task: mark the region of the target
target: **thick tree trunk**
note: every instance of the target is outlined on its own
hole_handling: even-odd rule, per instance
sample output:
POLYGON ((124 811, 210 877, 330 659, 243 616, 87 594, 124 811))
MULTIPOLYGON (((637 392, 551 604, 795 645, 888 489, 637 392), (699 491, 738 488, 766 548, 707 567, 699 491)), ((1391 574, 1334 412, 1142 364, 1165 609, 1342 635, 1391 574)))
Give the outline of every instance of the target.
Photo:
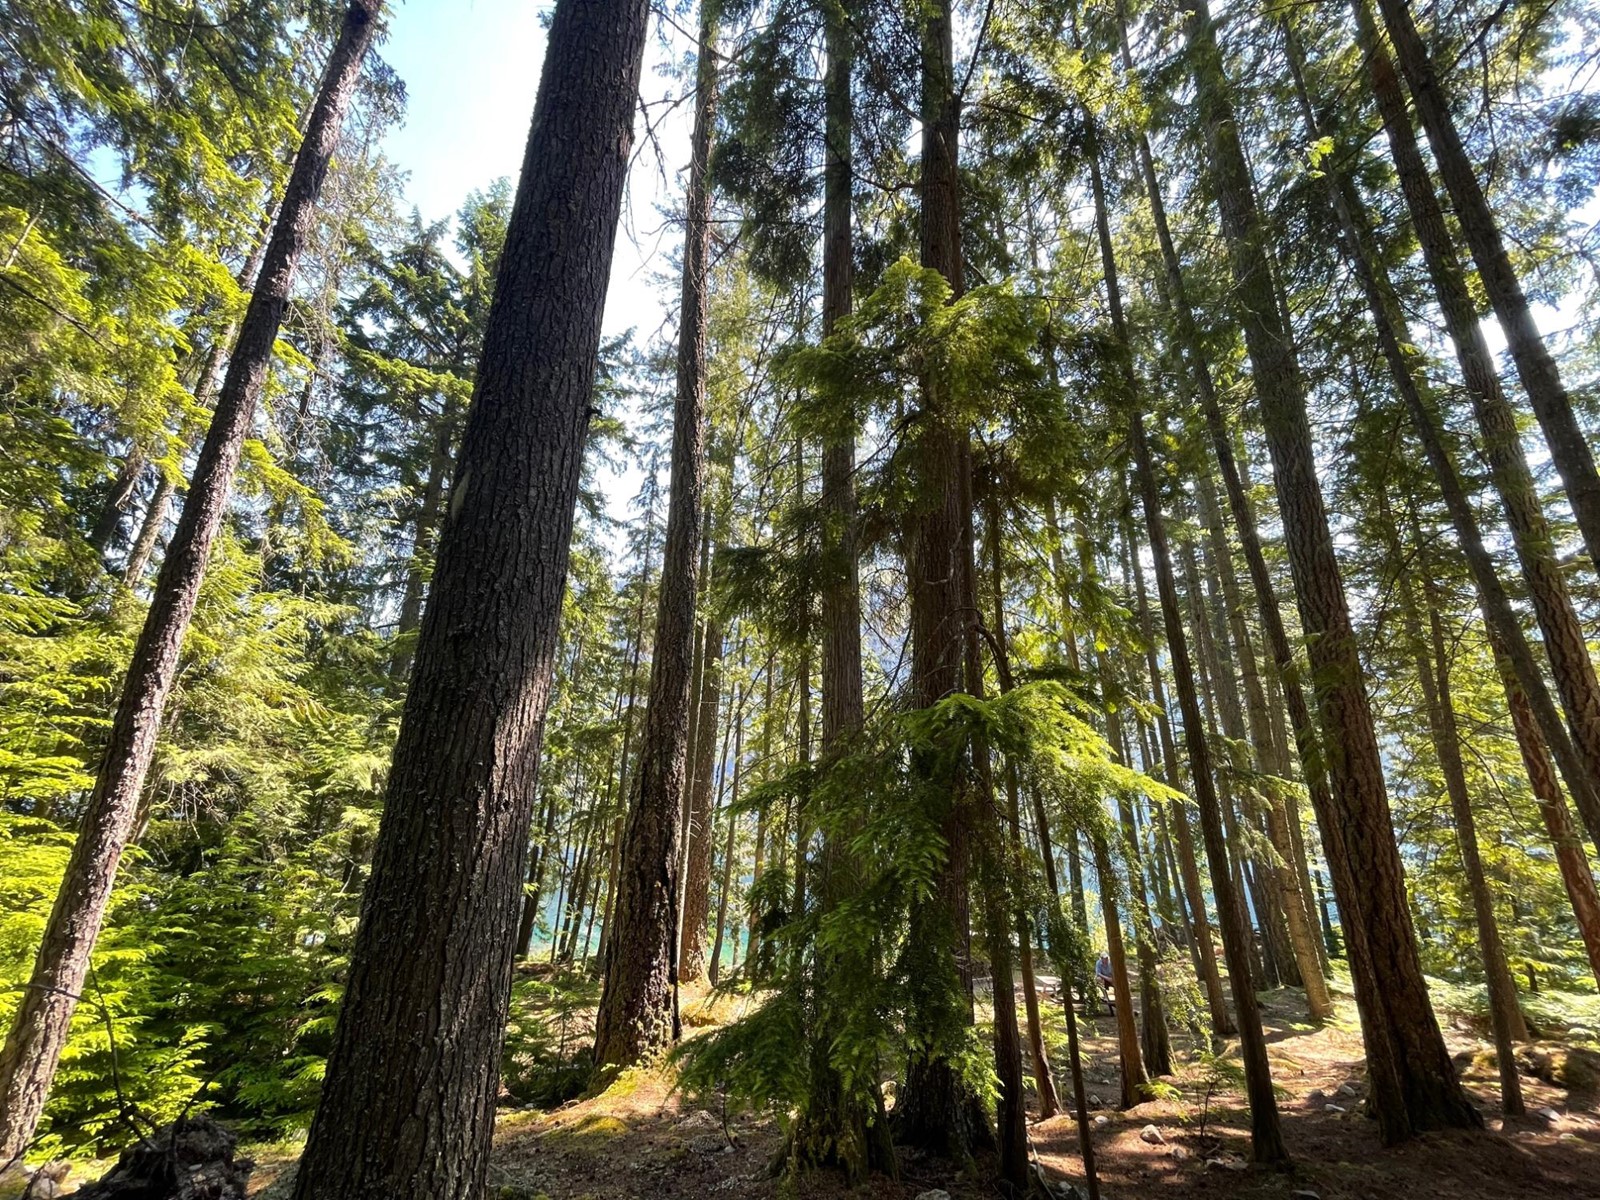
MULTIPOLYGON (((980 1104, 961 1079, 954 1060, 973 1014, 968 882, 971 829, 970 779, 950 778, 920 760, 913 765, 931 795, 942 794, 945 810, 940 820, 947 853, 931 894, 912 907, 907 965, 923 981, 907 1021, 915 1045, 894 1113, 897 1140, 950 1158, 964 1159, 993 1139, 980 1104)), ((907 519, 906 548, 911 634, 911 688, 914 705, 930 707, 960 689, 965 624, 963 474, 967 467, 966 432, 950 414, 945 382, 931 375, 922 381, 922 406, 914 451, 915 507, 907 519)), ((933 0, 923 8, 921 36, 921 263, 945 276, 957 298, 963 290, 958 169, 959 99, 956 94, 950 0, 933 0)))
POLYGON ((1270 256, 1205 0, 1184 0, 1199 112, 1209 145, 1209 172, 1229 250, 1240 318, 1274 471, 1276 488, 1322 722, 1333 809, 1318 813, 1343 914, 1372 1081, 1372 1099, 1383 1139, 1391 1144, 1433 1127, 1478 1127, 1482 1121, 1460 1086, 1429 1001, 1388 804, 1381 759, 1347 603, 1318 480, 1304 389, 1290 331, 1282 322, 1269 271, 1270 256))
MULTIPOLYGON (((1500 626, 1500 638, 1591 837, 1600 846, 1600 686, 1556 556, 1554 544, 1520 440, 1515 412, 1505 396, 1438 199, 1415 137, 1394 66, 1382 46, 1366 0, 1353 2, 1360 43, 1406 202, 1462 372, 1483 439, 1483 449, 1513 537, 1558 692, 1570 724, 1570 739, 1547 697, 1541 675, 1521 649, 1520 624, 1506 622, 1509 607, 1480 537, 1472 536, 1473 510, 1453 499, 1452 470, 1431 444, 1438 438, 1427 429, 1436 420, 1424 409, 1419 420, 1414 384, 1401 384, 1402 394, 1417 421, 1484 604, 1486 618, 1500 626)), ((1379 322, 1379 337, 1391 361, 1404 357, 1401 345, 1387 346, 1404 328, 1393 319, 1379 322)), ((1384 309, 1383 277, 1373 270, 1365 284, 1384 309)), ((1351 244, 1358 250, 1362 245, 1358 228, 1351 244)))
POLYGON ((120 696, 97 777, 29 981, 0 1056, 0 1161, 9 1160, 28 1144, 39 1121, 87 971, 121 857, 131 833, 184 640, 214 542, 225 517, 233 479, 272 360, 274 346, 302 250, 312 228, 320 188, 367 49, 376 35, 382 0, 352 0, 291 176, 264 262, 263 279, 249 300, 219 399, 191 480, 190 496, 168 552, 120 696))
POLYGON ((669 509, 645 724, 623 838, 610 943, 596 1029, 595 1063, 602 1071, 629 1065, 668 1047, 681 1033, 677 994, 679 815, 686 766, 701 517, 704 489, 708 272, 711 236, 709 163, 716 89, 716 22, 703 5, 700 21, 695 115, 688 187, 669 509))
MULTIPOLYGON (((825 764, 845 750, 864 724, 859 553, 854 482, 854 438, 845 435, 827 440, 821 448, 824 574, 821 592, 822 642, 821 736, 825 764)), ((797 1119, 792 1141, 793 1158, 803 1165, 836 1166, 854 1181, 873 1169, 894 1174, 897 1169, 882 1100, 867 1105, 848 1089, 831 1059, 840 1019, 832 1014, 835 989, 848 988, 853 973, 873 969, 856 948, 818 949, 813 966, 817 1010, 810 1033, 811 1089, 797 1119)), ((854 281, 853 179, 855 4, 850 0, 823 5, 825 68, 824 84, 824 195, 822 265, 822 333, 828 337, 852 310, 854 281)), ((819 915, 824 919, 855 890, 860 876, 846 840, 830 836, 821 849, 816 881, 819 915)))
POLYGON ((323 1093, 297 1177, 295 1200, 475 1200, 484 1192, 511 978, 518 895, 523 882, 541 733, 558 647, 558 628, 611 259, 628 159, 649 10, 643 0, 560 0, 554 11, 533 123, 487 321, 483 350, 387 789, 387 798, 323 1093))
MULTIPOLYGON (((1600 566, 1600 478, 1587 436, 1578 423, 1556 363, 1540 333, 1494 216, 1463 144, 1433 62, 1416 27, 1407 0, 1378 0, 1378 5, 1457 218, 1539 424, 1591 558, 1600 566)), ((1358 7, 1365 8, 1368 0, 1356 0, 1358 7)))

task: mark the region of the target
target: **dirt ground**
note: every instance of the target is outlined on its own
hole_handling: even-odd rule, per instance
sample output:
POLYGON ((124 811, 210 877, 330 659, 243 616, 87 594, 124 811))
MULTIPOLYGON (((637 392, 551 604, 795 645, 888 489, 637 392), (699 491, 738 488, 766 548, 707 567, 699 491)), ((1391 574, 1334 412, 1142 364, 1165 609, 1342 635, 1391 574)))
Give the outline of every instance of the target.
MULTIPOLYGON (((1364 1093, 1361 1046, 1352 1001, 1345 995, 1336 1018, 1319 1029, 1305 1025, 1299 993, 1284 991, 1264 997, 1272 1063, 1287 1145, 1296 1165, 1287 1173, 1248 1166, 1248 1123, 1241 1093, 1223 1089, 1207 1098, 1204 1080, 1187 1053, 1168 1095, 1123 1112, 1093 1102, 1114 1103, 1118 1088, 1112 1022, 1099 1017, 1085 1043, 1102 1195, 1109 1200, 1228 1200, 1565 1200, 1600 1196, 1600 1119, 1594 1087, 1600 1059, 1553 1043, 1534 1044, 1519 1060, 1530 1116, 1511 1124, 1498 1117, 1498 1082, 1487 1043, 1458 1019, 1445 1032, 1472 1094, 1486 1116, 1484 1133, 1429 1134, 1395 1149, 1380 1146, 1375 1122, 1360 1115, 1364 1093)), ((991 1182, 936 1161, 905 1156, 900 1180, 877 1179, 853 1191, 831 1175, 776 1181, 765 1171, 782 1138, 773 1117, 729 1114, 687 1103, 660 1072, 631 1072, 604 1094, 551 1111, 507 1110, 499 1122, 492 1179, 500 1200, 694 1200, 808 1197, 914 1198, 937 1188, 960 1200, 998 1195, 991 1182)), ((1064 1113, 1046 1121, 1029 1120, 1032 1146, 1043 1174, 1061 1189, 1083 1181, 1075 1121, 1064 1113)), ((262 1162, 255 1187, 268 1200, 284 1192, 289 1162, 262 1162)), ((683 1006, 692 1023, 699 997, 687 997, 683 1006)), ((1056 1069, 1066 1093, 1064 1060, 1056 1069)))

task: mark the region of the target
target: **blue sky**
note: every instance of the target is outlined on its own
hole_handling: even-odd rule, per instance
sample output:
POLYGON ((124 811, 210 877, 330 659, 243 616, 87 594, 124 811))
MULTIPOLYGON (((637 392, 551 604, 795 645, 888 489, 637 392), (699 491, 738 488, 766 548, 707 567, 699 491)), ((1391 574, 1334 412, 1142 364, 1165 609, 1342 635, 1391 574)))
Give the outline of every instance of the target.
MULTIPOLYGON (((409 172, 407 199, 430 221, 454 212, 469 192, 519 172, 547 42, 541 18, 550 5, 540 0, 405 0, 394 12, 382 55, 407 84, 407 120, 385 138, 389 158, 409 172)), ((648 336, 668 316, 649 276, 665 269, 674 238, 662 232, 657 207, 667 199, 653 154, 638 160, 630 184, 607 307, 606 329, 609 334, 635 327, 648 336)), ((653 39, 642 85, 646 97, 660 96, 673 85, 658 72, 665 53, 653 39)), ((660 141, 669 155, 687 151, 687 131, 669 121, 660 141)), ((676 195, 681 162, 668 163, 668 179, 676 195)))
MULTIPOLYGON (((405 197, 429 221, 454 213, 468 193, 503 177, 518 177, 546 48, 542 16, 550 8, 549 0, 405 0, 394 12, 382 55, 407 84, 407 119, 384 139, 387 156, 409 174, 405 197)), ((667 160, 665 173, 650 146, 636 155, 619 231, 606 309, 605 330, 609 336, 634 328, 646 340, 676 315, 675 287, 661 288, 653 277, 669 272, 679 237, 658 211, 681 196, 681 178, 689 148, 687 104, 662 121, 655 140, 667 160)), ((630 517, 629 503, 642 487, 643 472, 630 464, 619 471, 602 471, 595 482, 607 497, 609 514, 619 522, 630 517)), ((665 47, 654 36, 648 48, 641 91, 647 101, 670 93, 677 85, 661 71, 669 55, 682 54, 682 47, 665 47)))

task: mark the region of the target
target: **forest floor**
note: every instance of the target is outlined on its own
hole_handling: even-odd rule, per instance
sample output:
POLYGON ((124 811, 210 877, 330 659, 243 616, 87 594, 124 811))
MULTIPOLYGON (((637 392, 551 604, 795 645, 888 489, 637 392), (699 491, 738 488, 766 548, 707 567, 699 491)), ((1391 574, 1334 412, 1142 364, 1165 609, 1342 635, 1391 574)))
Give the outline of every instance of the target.
MULTIPOLYGON (((1466 1013, 1447 1007, 1460 990, 1445 988, 1435 993, 1449 1045, 1488 1127, 1481 1133, 1434 1133, 1392 1149, 1380 1145, 1375 1122, 1362 1116, 1363 1059, 1353 1000, 1344 994, 1335 1018, 1319 1028, 1304 1022, 1303 994, 1288 988, 1262 996, 1285 1139, 1296 1166, 1289 1173, 1249 1167, 1248 1117, 1241 1090, 1216 1081, 1193 1053, 1174 1047, 1180 1065, 1159 1098, 1120 1112, 1113 1021, 1105 1016, 1082 1023, 1101 1192, 1109 1200, 1271 1200, 1559 1200, 1600 1196, 1600 1054, 1560 1041, 1533 1042, 1518 1055, 1529 1116, 1512 1123, 1498 1116, 1499 1088, 1491 1047, 1466 1013)), ((491 1195, 503 1200, 750 1200, 787 1197, 911 1199, 937 1188, 960 1200, 998 1195, 990 1180, 937 1161, 903 1155, 901 1180, 878 1179, 853 1191, 831 1175, 776 1181, 765 1170, 781 1145, 781 1126, 771 1115, 726 1113, 678 1094, 667 1070, 631 1071, 604 1093, 547 1111, 505 1107, 498 1122, 491 1195)), ((1075 1120, 1064 1113, 1042 1122, 1030 1107, 1030 1140, 1045 1177, 1058 1184, 1083 1182, 1075 1120)), ((683 996, 686 1030, 692 1037, 736 1016, 749 1001, 694 992, 683 996)), ((287 1195, 293 1152, 253 1147, 259 1163, 251 1193, 261 1200, 287 1195)), ((1056 1065, 1064 1096, 1070 1094, 1063 1053, 1056 1065)), ((1062 1034, 1059 1004, 1054 1006, 1054 1042, 1062 1034)))

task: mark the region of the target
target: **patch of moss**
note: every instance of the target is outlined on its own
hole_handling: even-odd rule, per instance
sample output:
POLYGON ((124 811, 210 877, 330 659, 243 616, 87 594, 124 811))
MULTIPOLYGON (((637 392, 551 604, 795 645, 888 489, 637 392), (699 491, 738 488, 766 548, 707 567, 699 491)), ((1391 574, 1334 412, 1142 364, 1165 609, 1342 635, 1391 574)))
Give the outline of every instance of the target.
POLYGON ((594 1142, 607 1141, 630 1132, 628 1125, 617 1117, 599 1113, 591 1113, 569 1126, 559 1127, 550 1131, 546 1138, 557 1141, 594 1142))

